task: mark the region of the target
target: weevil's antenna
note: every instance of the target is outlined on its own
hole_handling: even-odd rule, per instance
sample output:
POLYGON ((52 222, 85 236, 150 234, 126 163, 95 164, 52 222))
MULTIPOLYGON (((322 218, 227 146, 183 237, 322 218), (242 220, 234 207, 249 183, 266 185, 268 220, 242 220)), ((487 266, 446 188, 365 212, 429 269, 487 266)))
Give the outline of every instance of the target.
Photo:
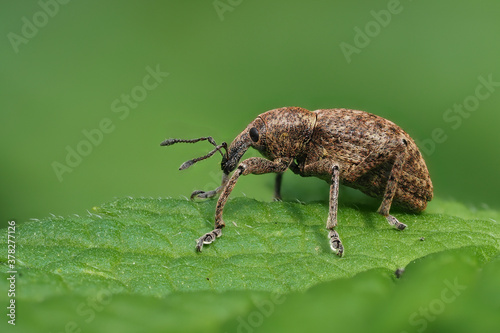
POLYGON ((183 163, 179 168, 179 170, 183 170, 188 168, 192 165, 197 162, 208 158, 215 154, 216 151, 218 151, 224 156, 222 152, 221 151, 222 148, 226 149, 226 155, 227 153, 227 145, 224 141, 222 144, 217 146, 211 151, 208 154, 201 157, 195 158, 191 160, 189 160, 183 163))
POLYGON ((172 145, 176 143, 194 143, 207 140, 216 147, 207 154, 201 157, 196 158, 187 161, 182 164, 179 168, 179 170, 183 170, 188 168, 192 165, 197 162, 208 158, 214 155, 218 150, 222 157, 228 157, 227 143, 225 141, 219 146, 212 137, 201 137, 201 138, 185 140, 186 139, 168 139, 160 143, 160 146, 167 146, 172 145), (225 149, 225 153, 222 152, 221 149, 225 149))

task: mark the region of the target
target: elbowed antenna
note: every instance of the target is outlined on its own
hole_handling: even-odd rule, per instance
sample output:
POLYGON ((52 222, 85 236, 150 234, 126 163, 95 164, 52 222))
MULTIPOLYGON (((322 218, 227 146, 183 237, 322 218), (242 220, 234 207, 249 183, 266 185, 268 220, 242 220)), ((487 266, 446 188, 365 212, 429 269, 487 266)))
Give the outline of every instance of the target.
POLYGON ((167 139, 159 144, 162 146, 168 146, 172 145, 176 143, 194 143, 207 140, 216 147, 207 154, 201 157, 196 158, 187 161, 182 164, 179 168, 179 170, 183 170, 188 168, 192 165, 199 161, 206 159, 214 155, 218 151, 221 153, 222 157, 227 159, 228 154, 227 145, 225 141, 219 146, 212 137, 201 137, 203 138, 191 139, 187 140, 183 139, 167 139), (225 154, 220 150, 225 149, 225 154))

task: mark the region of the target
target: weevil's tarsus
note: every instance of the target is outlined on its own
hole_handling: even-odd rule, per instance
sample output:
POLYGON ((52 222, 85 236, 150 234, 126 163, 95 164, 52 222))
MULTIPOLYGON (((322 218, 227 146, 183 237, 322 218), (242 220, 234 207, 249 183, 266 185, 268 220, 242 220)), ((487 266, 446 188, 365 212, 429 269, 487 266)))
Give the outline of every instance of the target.
POLYGON ((338 232, 334 230, 330 230, 328 237, 329 237, 330 241, 330 247, 332 251, 340 257, 342 257, 344 252, 344 249, 341 241, 339 237, 338 232))
POLYGON ((406 224, 399 222, 395 217, 391 215, 386 215, 388 216, 385 216, 389 224, 393 226, 399 230, 403 230, 407 227, 406 224))
POLYGON ((206 234, 201 237, 197 240, 196 249, 198 252, 202 252, 203 245, 207 244, 211 244, 214 240, 222 235, 222 231, 219 227, 219 229, 215 229, 209 233, 206 234))
POLYGON ((227 174, 223 173, 222 177, 222 181, 221 185, 214 190, 208 191, 207 192, 200 190, 193 191, 191 195, 191 200, 195 199, 193 198, 198 198, 202 199, 211 198, 218 194, 223 190, 227 183, 229 179, 229 177, 227 174))

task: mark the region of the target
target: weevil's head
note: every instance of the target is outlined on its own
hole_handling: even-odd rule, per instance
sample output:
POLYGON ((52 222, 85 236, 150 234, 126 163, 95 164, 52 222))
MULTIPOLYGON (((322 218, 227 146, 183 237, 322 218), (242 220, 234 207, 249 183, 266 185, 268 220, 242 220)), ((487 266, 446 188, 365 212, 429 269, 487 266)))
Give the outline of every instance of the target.
POLYGON ((227 156, 223 157, 221 165, 222 170, 227 174, 233 171, 237 166, 244 153, 251 147, 258 150, 263 156, 272 160, 282 157, 289 157, 293 158, 302 153, 306 145, 310 140, 316 121, 316 114, 305 109, 296 107, 285 107, 268 111, 260 115, 253 121, 234 139, 229 148, 227 156))
POLYGON ((223 157, 221 164, 221 169, 227 174, 233 171, 237 166, 241 158, 251 145, 252 146, 260 151, 265 150, 266 142, 265 135, 266 137, 266 127, 264 122, 259 116, 246 127, 232 142, 228 149, 228 154, 223 157))

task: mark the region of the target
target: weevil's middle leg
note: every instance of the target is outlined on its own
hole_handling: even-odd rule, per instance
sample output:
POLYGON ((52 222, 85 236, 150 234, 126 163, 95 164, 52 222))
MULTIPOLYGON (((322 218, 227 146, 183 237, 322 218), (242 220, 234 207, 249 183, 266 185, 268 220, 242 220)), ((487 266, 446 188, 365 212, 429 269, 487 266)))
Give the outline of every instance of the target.
POLYGON ((338 232, 334 229, 337 225, 338 198, 339 186, 339 167, 335 164, 332 168, 332 182, 330 188, 329 213, 326 228, 330 230, 329 234, 330 242, 330 246, 333 252, 342 257, 344 251, 342 243, 339 237, 338 232))
POLYGON ((274 195, 274 200, 277 201, 282 201, 281 192, 281 187, 283 175, 283 173, 278 173, 276 176, 275 180, 274 195))
POLYGON ((329 239, 330 247, 334 253, 341 257, 344 253, 344 249, 338 233, 335 229, 337 225, 338 198, 340 178, 340 173, 338 164, 330 160, 324 159, 304 166, 303 170, 299 173, 303 176, 331 175, 331 180, 329 200, 329 214, 327 220, 326 227, 329 231, 328 235, 329 239))

